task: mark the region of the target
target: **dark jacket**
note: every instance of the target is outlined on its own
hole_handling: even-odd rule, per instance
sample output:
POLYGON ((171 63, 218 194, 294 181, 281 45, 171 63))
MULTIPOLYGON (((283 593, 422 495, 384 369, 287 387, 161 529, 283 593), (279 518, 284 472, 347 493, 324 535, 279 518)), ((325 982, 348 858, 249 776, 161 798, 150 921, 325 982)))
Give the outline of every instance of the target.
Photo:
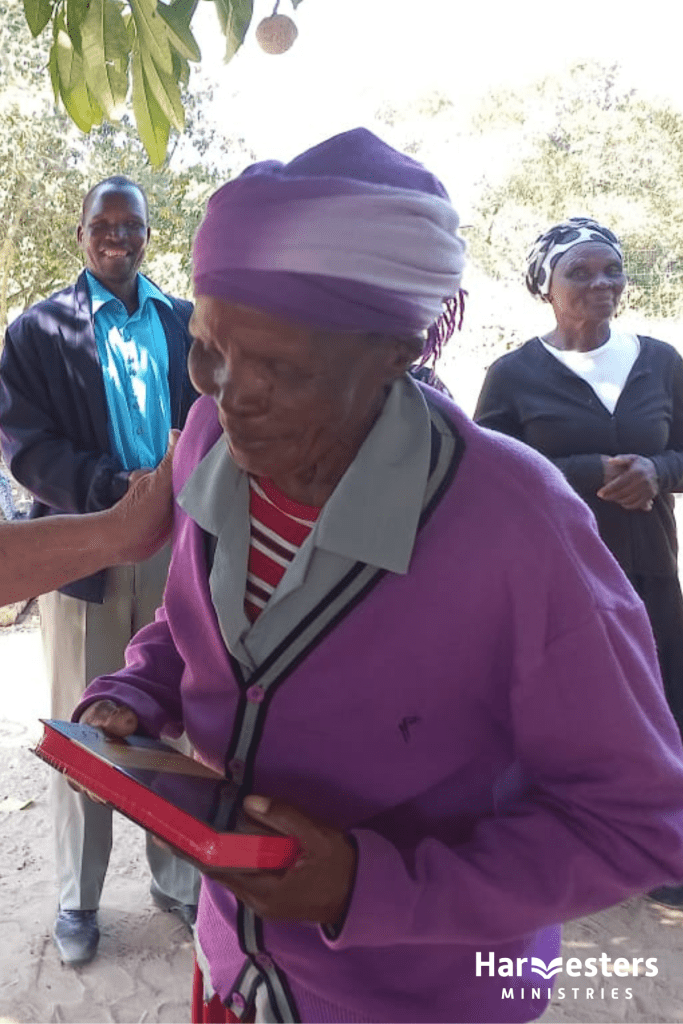
POLYGON ((677 544, 672 492, 683 490, 683 361, 672 345, 647 337, 640 337, 640 350, 612 415, 586 382, 548 352, 537 337, 497 360, 487 373, 474 416, 479 424, 518 438, 551 459, 594 512, 602 538, 627 574, 670 576, 677 573, 677 544), (660 490, 651 512, 627 511, 614 502, 603 501, 595 494, 604 482, 601 455, 614 456, 620 454, 638 454, 650 458, 656 467, 660 490))
MULTIPOLYGON (((97 350, 85 271, 73 285, 32 306, 8 327, 0 365, 0 440, 5 459, 15 479, 34 495, 33 517, 59 512, 84 513, 108 509, 126 493, 128 474, 110 448, 105 387, 97 350)), ((156 307, 167 338, 172 426, 181 428, 196 394, 187 374, 187 356, 191 342, 188 327, 192 303, 169 296, 173 309, 158 301, 156 307)), ((86 600, 102 603, 107 570, 63 587, 61 592, 86 600)))

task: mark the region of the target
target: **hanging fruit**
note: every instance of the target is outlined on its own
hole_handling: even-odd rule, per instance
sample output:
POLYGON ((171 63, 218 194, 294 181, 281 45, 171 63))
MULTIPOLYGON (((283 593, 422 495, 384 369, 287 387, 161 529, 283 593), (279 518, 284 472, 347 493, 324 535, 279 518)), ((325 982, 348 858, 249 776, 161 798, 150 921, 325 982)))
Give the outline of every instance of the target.
POLYGON ((263 50, 270 54, 281 54, 290 49, 298 35, 298 30, 293 20, 286 15, 278 14, 279 0, 276 0, 272 15, 261 20, 256 29, 256 39, 263 50))

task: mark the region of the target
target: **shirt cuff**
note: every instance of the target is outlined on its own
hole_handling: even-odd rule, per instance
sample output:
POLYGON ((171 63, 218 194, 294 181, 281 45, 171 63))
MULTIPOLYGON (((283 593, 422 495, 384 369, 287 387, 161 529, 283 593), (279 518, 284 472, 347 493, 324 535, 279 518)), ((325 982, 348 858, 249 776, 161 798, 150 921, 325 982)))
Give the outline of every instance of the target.
POLYGON ((350 900, 343 919, 338 927, 320 925, 319 932, 326 946, 337 951, 352 947, 382 947, 396 944, 408 923, 410 910, 397 894, 405 890, 406 872, 403 860, 399 852, 391 843, 376 832, 358 829, 351 834, 357 848, 356 871, 350 900))

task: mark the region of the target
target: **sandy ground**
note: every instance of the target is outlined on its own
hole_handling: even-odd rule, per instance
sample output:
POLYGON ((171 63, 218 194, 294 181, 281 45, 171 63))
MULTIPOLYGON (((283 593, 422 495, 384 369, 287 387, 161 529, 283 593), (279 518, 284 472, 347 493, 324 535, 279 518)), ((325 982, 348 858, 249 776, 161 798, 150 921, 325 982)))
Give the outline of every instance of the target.
MULTIPOLYGON (((126 1022, 187 1022, 192 954, 188 933, 171 915, 158 912, 148 899, 148 879, 141 830, 117 815, 113 854, 100 913, 101 939, 99 956, 89 965, 78 969, 62 968, 49 936, 55 910, 47 804, 50 770, 29 751, 40 733, 37 717, 46 714, 47 699, 38 634, 34 624, 0 631, 0 659, 3 701, 0 711, 0 947, 0 1022, 126 1022)), ((605 953, 611 962, 618 957, 657 957, 657 976, 605 979, 596 985, 591 979, 557 976, 554 1001, 542 1019, 555 1022, 683 1022, 683 913, 667 910, 640 898, 571 924, 565 929, 564 956, 589 957, 605 953)))
POLYGON ((174 915, 159 912, 150 901, 142 831, 122 817, 116 815, 114 846, 100 913, 101 940, 99 956, 90 964, 79 969, 62 968, 50 937, 55 910, 50 829, 48 815, 48 786, 51 770, 29 751, 41 732, 37 719, 49 711, 38 632, 34 629, 0 630, 0 672, 3 700, 0 712, 0 975, 0 1022, 149 1022, 183 1022, 189 1020, 189 991, 192 967, 192 945, 187 931, 174 915))

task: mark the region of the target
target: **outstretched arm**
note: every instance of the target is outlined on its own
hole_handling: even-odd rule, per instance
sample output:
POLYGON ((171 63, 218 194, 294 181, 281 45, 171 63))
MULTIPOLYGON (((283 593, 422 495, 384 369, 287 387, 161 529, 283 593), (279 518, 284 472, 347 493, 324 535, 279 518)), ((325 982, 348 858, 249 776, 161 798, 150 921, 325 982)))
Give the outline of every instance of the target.
POLYGON ((109 510, 77 516, 60 516, 0 525, 0 606, 33 597, 109 566, 139 561, 152 555, 169 538, 172 520, 171 483, 173 452, 179 433, 172 433, 165 457, 154 472, 135 475, 125 496, 109 510))

